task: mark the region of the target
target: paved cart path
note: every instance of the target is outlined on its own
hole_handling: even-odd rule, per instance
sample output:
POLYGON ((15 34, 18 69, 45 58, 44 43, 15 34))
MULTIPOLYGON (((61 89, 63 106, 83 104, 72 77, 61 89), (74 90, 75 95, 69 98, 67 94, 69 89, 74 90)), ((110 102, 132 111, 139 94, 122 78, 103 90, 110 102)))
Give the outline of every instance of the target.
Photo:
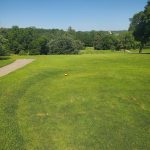
POLYGON ((0 77, 4 76, 20 68, 21 68, 30 63, 35 60, 33 59, 19 59, 14 62, 10 64, 0 68, 0 77))

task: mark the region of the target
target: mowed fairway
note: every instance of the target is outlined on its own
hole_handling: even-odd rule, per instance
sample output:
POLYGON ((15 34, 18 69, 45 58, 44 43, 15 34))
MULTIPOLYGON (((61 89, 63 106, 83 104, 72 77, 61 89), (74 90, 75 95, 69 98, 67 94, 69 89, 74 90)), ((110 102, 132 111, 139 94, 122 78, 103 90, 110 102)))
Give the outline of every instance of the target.
POLYGON ((35 61, 27 66, 8 75, 0 78, 0 150, 86 150, 146 150, 150 149, 150 55, 129 54, 107 53, 109 54, 88 55, 45 56, 35 56, 35 61), (67 72, 68 76, 63 75, 67 72))

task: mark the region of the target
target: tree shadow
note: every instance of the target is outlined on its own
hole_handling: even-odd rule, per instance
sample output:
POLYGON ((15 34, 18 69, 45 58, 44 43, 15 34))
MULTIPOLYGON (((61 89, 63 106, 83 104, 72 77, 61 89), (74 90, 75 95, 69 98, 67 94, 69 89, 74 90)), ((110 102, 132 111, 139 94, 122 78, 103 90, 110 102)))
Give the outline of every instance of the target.
POLYGON ((141 54, 150 54, 150 53, 138 53, 141 54))
POLYGON ((0 56, 0 60, 7 60, 11 58, 8 56, 0 56))
POLYGON ((141 54, 139 55, 146 54, 150 54, 150 53, 143 53, 145 52, 141 53, 136 52, 138 53, 134 52, 133 52, 129 54, 141 54))

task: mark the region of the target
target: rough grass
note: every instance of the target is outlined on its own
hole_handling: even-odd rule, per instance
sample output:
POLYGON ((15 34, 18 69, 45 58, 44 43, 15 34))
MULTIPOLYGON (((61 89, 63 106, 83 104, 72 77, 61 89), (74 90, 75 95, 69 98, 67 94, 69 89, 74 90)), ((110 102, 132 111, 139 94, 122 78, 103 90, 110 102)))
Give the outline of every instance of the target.
POLYGON ((13 62, 15 59, 14 57, 8 56, 0 56, 0 67, 2 67, 13 62))
MULTIPOLYGON (((103 54, 118 53, 124 53, 123 49, 122 51, 105 50, 95 50, 94 47, 86 47, 85 50, 81 50, 79 54, 103 54)), ((142 52, 142 54, 150 54, 150 49, 143 49, 142 52)), ((127 50, 133 53, 137 53, 138 55, 139 51, 138 49, 134 50, 127 50)))
POLYGON ((150 68, 150 55, 126 54, 108 53, 110 54, 93 55, 57 56, 36 56, 36 61, 29 65, 4 77, 0 78, 0 149, 5 150, 21 150, 25 149, 30 150, 107 150, 109 149, 120 150, 134 149, 138 150, 145 149, 150 149, 150 118, 150 68), (68 76, 64 76, 64 72, 68 74, 68 76))
POLYGON ((83 50, 81 50, 79 54, 106 54, 114 52, 111 50, 95 50, 94 47, 87 47, 83 50))
MULTIPOLYGON (((150 49, 144 49, 143 48, 142 53, 149 53, 150 55, 150 49)), ((139 53, 139 50, 129 50, 134 53, 139 53)))

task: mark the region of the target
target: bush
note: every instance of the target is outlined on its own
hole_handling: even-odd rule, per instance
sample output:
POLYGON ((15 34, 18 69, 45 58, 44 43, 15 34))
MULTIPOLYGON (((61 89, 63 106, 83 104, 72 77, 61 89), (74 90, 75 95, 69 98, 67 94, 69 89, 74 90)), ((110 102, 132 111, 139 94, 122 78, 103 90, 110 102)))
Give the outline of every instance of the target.
POLYGON ((23 50, 20 50, 19 55, 27 55, 27 52, 23 50))
POLYGON ((49 47, 49 54, 77 54, 79 52, 77 48, 77 45, 76 45, 74 40, 70 38, 66 37, 62 37, 62 38, 51 40, 48 45, 49 47))
POLYGON ((48 40, 44 37, 39 37, 41 38, 34 39, 31 44, 30 53, 32 55, 40 55, 38 54, 43 55, 41 54, 47 55, 49 51, 48 44, 48 40))
POLYGON ((74 42, 74 46, 76 50, 84 50, 85 48, 84 43, 80 42, 82 41, 76 40, 74 42))
POLYGON ((99 50, 114 50, 116 46, 116 37, 114 35, 110 35, 106 34, 107 35, 102 34, 104 35, 98 35, 95 40, 94 45, 94 49, 99 50))

